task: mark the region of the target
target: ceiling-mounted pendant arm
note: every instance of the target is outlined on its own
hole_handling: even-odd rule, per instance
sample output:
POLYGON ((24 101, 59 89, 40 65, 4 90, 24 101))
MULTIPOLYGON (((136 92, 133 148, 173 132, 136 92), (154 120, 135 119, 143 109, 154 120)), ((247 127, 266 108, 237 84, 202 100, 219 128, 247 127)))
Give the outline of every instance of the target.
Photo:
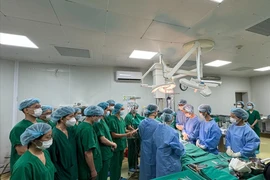
POLYGON ((199 42, 196 41, 194 45, 189 51, 177 64, 172 70, 172 71, 169 72, 167 76, 167 78, 171 78, 178 70, 183 64, 190 56, 199 46, 200 45, 199 42))
POLYGON ((154 68, 156 64, 157 64, 159 63, 154 63, 150 68, 141 78, 141 82, 143 85, 143 80, 154 68))
POLYGON ((197 68, 197 78, 200 82, 201 80, 201 59, 200 61, 201 53, 201 49, 200 44, 197 49, 196 60, 196 62, 197 66, 196 64, 197 68))

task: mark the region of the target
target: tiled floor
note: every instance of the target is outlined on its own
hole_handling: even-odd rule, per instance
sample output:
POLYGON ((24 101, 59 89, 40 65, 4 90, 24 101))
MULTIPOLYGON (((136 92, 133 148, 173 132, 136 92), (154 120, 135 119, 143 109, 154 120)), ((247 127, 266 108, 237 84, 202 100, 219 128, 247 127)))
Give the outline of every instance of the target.
MULTIPOLYGON (((260 154, 259 154, 256 156, 263 159, 266 158, 270 158, 270 152, 269 148, 270 142, 270 138, 267 138, 261 137, 261 141, 260 154)), ((127 158, 125 158, 123 162, 122 169, 122 177, 126 178, 130 177, 128 175, 128 165, 127 158)), ((9 178, 9 174, 5 174, 5 175, 2 176, 4 177, 1 177, 1 180, 8 180, 9 178)), ((109 178, 107 179, 109 180, 109 178)))

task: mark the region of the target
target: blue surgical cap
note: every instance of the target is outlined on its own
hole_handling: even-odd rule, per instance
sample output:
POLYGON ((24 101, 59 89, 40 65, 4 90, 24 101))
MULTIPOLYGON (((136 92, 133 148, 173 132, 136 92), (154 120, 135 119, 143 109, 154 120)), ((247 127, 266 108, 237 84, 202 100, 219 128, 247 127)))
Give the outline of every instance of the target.
POLYGON ((75 111, 73 107, 67 106, 66 107, 62 107, 58 109, 54 112, 52 114, 51 121, 55 123, 57 123, 62 117, 75 113, 75 111))
POLYGON ((104 115, 104 111, 101 107, 97 106, 91 106, 87 107, 84 111, 84 114, 87 116, 102 116, 104 115))
POLYGON ((187 101, 183 99, 181 99, 178 104, 180 105, 184 105, 187 104, 187 101))
POLYGON ((47 111, 48 110, 52 111, 53 109, 53 107, 48 105, 43 105, 41 106, 42 110, 43 113, 47 111))
POLYGON ((34 104, 39 103, 40 103, 40 100, 36 98, 28 98, 30 99, 26 99, 21 102, 18 108, 20 111, 21 111, 26 108, 29 107, 34 104))
POLYGON ((109 105, 110 104, 106 102, 102 102, 97 105, 102 108, 104 111, 109 105))
POLYGON ((211 109, 210 105, 205 104, 201 104, 198 108, 199 111, 202 112, 208 112, 206 113, 211 114, 211 109))
POLYGON ((232 115, 233 114, 238 118, 243 120, 247 120, 249 116, 249 115, 244 109, 240 108, 233 108, 231 111, 232 115))
POLYGON ((174 111, 168 108, 164 108, 162 112, 162 113, 173 114, 174 112, 174 111))
POLYGON ((253 102, 249 102, 248 101, 247 106, 250 104, 253 106, 254 109, 255 105, 253 102))
POLYGON ((81 112, 81 109, 77 107, 75 109, 74 107, 75 113, 81 112))
POLYGON ((115 105, 116 104, 114 100, 109 100, 106 102, 110 105, 115 105))
POLYGON ((169 122, 173 120, 173 114, 164 113, 161 115, 161 119, 165 122, 169 122))
POLYGON ((194 113, 194 107, 192 105, 188 104, 187 104, 182 108, 189 113, 194 113))
POLYGON ((30 142, 44 135, 50 131, 51 130, 51 126, 46 123, 36 123, 32 125, 27 128, 20 137, 21 144, 24 146, 28 145, 30 142))
POLYGON ((119 113, 121 109, 123 106, 123 104, 117 103, 114 107, 114 109, 112 113, 115 114, 119 113))
POLYGON ((241 104, 243 108, 244 106, 244 102, 242 101, 237 101, 236 105, 237 104, 241 104))
POLYGON ((154 104, 149 104, 146 108, 144 112, 145 115, 148 116, 153 113, 158 111, 158 106, 154 104))

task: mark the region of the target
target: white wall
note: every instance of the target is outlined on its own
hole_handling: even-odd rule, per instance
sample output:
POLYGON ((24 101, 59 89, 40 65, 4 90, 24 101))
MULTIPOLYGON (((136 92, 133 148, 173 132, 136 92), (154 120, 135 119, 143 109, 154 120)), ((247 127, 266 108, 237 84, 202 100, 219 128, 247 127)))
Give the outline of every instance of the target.
POLYGON ((199 92, 195 93, 192 89, 188 89, 187 91, 182 91, 177 87, 179 87, 177 84, 176 93, 181 93, 176 95, 175 96, 175 107, 177 107, 177 104, 180 99, 186 99, 188 103, 189 104, 193 105, 196 111, 194 112, 198 113, 197 109, 200 104, 209 104, 212 108, 212 114, 217 114, 228 115, 230 114, 230 110, 235 102, 235 92, 247 92, 249 97, 251 93, 250 82, 249 78, 245 78, 229 77, 223 76, 222 78, 221 76, 222 85, 219 87, 215 88, 211 88, 212 92, 211 96, 206 98, 200 95, 199 92))
POLYGON ((265 75, 267 76, 262 76, 252 77, 251 80, 251 90, 252 94, 251 101, 253 101, 254 102, 256 107, 254 108, 257 109, 261 114, 266 115, 270 115, 270 79, 270 75, 265 75))
POLYGON ((9 136, 9 132, 12 126, 12 121, 13 95, 13 89, 14 69, 14 62, 10 61, 4 61, 0 60, 0 164, 4 162, 4 157, 9 156, 10 149, 9 136))

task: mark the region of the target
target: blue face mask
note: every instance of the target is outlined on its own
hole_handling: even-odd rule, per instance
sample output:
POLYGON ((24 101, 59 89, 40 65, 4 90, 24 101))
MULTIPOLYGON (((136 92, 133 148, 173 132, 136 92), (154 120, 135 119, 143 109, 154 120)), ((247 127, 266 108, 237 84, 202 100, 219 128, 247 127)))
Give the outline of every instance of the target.
POLYGON ((76 115, 75 119, 76 117, 76 120, 80 120, 82 117, 82 115, 76 115))
POLYGON ((124 115, 124 111, 121 111, 120 114, 120 116, 123 116, 124 115))

